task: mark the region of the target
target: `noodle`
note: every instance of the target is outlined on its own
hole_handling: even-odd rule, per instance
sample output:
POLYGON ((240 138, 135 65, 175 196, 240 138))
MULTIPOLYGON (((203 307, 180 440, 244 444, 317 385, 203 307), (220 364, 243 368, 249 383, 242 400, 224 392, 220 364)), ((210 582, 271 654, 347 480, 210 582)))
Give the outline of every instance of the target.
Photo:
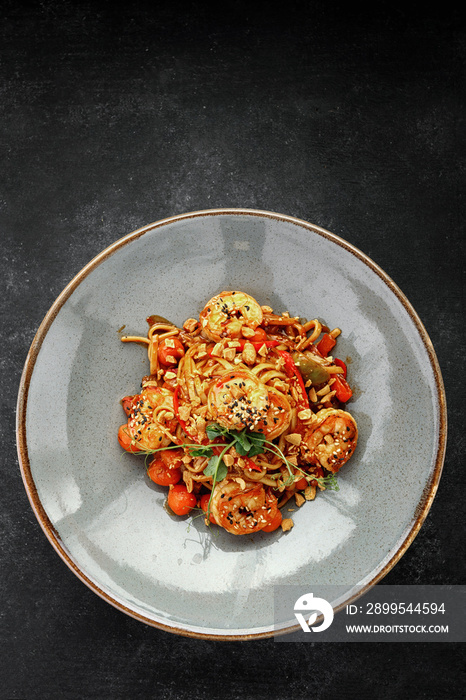
POLYGON ((180 328, 150 316, 147 337, 132 335, 122 337, 122 342, 135 342, 147 347, 150 374, 143 378, 141 392, 121 400, 128 417, 117 433, 124 450, 149 456, 148 475, 157 484, 168 487, 168 507, 180 516, 201 507, 207 524, 215 523, 233 534, 246 534, 258 531, 289 530, 293 523, 289 517, 284 520, 280 510, 293 495, 298 506, 315 497, 316 489, 336 488, 335 475, 352 454, 357 442, 357 427, 354 419, 343 407, 352 394, 346 379, 346 365, 331 354, 341 329, 330 330, 318 320, 303 321, 286 313, 276 314, 242 291, 218 294, 208 302, 197 320, 190 317, 180 328))

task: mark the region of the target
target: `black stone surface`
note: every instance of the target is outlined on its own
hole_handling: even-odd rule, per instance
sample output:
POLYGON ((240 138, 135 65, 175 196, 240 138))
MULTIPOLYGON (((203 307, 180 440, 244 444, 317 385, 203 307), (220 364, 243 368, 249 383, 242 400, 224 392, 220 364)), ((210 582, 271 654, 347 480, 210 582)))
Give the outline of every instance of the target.
POLYGON ((1 139, 0 203, 2 311, 1 529, 0 618, 1 657, 0 698, 65 698, 257 699, 268 698, 459 698, 464 688, 464 648, 450 644, 277 644, 270 640, 234 644, 181 638, 141 624, 103 602, 70 572, 49 544, 36 521, 23 488, 15 448, 15 404, 22 367, 38 325, 61 290, 95 254, 130 231, 166 216, 212 207, 244 207, 266 209, 300 217, 335 232, 368 254, 393 278, 417 310, 435 346, 445 382, 449 413, 449 439, 444 472, 436 499, 418 537, 384 582, 396 584, 464 583, 464 358, 464 114, 466 35, 459 10, 442 3, 420 12, 382 2, 365 8, 328 2, 242 3, 226 0, 214 8, 199 1, 185 4, 79 2, 45 0, 41 2, 4 1, 0 7, 0 117, 1 139))

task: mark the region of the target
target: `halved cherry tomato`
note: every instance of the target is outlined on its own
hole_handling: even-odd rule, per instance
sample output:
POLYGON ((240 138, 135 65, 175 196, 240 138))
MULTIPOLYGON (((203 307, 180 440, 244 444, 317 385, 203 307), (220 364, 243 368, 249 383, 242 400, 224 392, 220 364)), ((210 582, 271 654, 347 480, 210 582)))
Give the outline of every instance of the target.
POLYGON ((183 345, 179 339, 175 337, 171 337, 162 340, 159 345, 158 350, 158 358, 160 363, 165 366, 173 366, 177 364, 179 359, 184 356, 185 352, 183 345))
POLYGON ((277 510, 277 512, 275 516, 270 523, 261 529, 264 532, 272 532, 279 528, 283 518, 280 510, 277 510))
POLYGON ((152 460, 147 471, 149 478, 155 483, 162 486, 167 486, 177 484, 180 480, 182 475, 180 467, 167 465, 161 457, 157 457, 152 460))
POLYGON ((336 374, 335 376, 335 381, 332 386, 332 390, 336 391, 335 397, 336 395, 337 400, 343 403, 347 402, 351 397, 353 393, 348 383, 344 377, 340 375, 336 374))
MULTIPOLYGON (((200 499, 199 505, 204 512, 207 513, 209 501, 210 501, 211 494, 209 492, 208 494, 204 494, 200 499)), ((216 523, 216 521, 212 513, 210 513, 210 517, 209 518, 210 522, 215 523, 216 523)))
POLYGON ((118 441, 120 445, 125 451, 130 452, 139 452, 140 450, 136 443, 131 437, 128 432, 128 428, 127 424, 123 424, 125 425, 121 425, 118 431, 118 441))
POLYGON ((327 356, 336 344, 336 340, 329 334, 325 333, 322 338, 317 345, 317 348, 321 354, 325 357, 327 356))
POLYGON ((168 494, 168 505, 175 514, 180 516, 188 514, 197 504, 197 499, 194 493, 189 493, 185 485, 179 484, 171 488, 168 494))

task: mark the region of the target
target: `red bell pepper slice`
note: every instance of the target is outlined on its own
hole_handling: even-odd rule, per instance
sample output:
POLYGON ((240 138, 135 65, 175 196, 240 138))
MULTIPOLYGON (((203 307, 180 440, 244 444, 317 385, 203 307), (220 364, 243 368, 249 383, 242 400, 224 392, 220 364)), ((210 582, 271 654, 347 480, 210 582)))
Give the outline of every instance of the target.
POLYGON ((346 403, 352 396, 352 391, 348 383, 344 377, 339 374, 334 375, 335 380, 332 386, 332 390, 336 391, 335 395, 338 401, 342 403, 346 403))
POLYGON ((253 471, 261 472, 262 468, 257 465, 252 459, 246 456, 241 458, 246 461, 247 465, 246 469, 253 471))
POLYGON ((330 352, 336 344, 336 340, 329 333, 325 333, 322 338, 317 345, 317 348, 321 354, 326 358, 330 352))
POLYGON ((335 365, 343 369, 343 373, 342 375, 340 374, 339 376, 344 376, 342 377, 346 379, 347 373, 347 367, 345 363, 341 360, 338 358, 334 358, 333 362, 334 362, 335 365))
POLYGON ((301 410, 305 409, 309 409, 309 403, 305 387, 303 378, 292 357, 291 354, 286 351, 281 350, 277 350, 277 353, 283 358, 285 363, 284 366, 286 374, 291 378, 295 378, 299 386, 302 397, 302 401, 299 407, 301 410))

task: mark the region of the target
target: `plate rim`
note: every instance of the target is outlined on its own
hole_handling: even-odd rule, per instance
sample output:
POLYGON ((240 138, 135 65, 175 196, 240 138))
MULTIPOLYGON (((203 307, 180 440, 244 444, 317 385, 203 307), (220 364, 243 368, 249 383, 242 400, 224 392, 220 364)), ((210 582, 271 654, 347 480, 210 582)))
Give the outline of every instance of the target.
POLYGON ((81 570, 68 551, 42 505, 35 484, 28 455, 26 427, 27 403, 30 383, 41 347, 54 320, 62 307, 74 291, 86 277, 112 254, 151 231, 169 224, 189 219, 209 216, 238 215, 265 217, 298 225, 331 241, 354 255, 376 273, 403 306, 417 330, 425 348, 435 380, 436 390, 435 398, 439 417, 439 434, 433 467, 410 522, 388 554, 367 577, 354 586, 355 592, 335 608, 335 613, 356 600, 385 577, 406 552, 421 528, 429 512, 438 489, 445 458, 447 434, 447 411, 445 389, 439 363, 431 340, 419 316, 406 296, 388 274, 367 255, 346 240, 322 227, 296 217, 266 210, 242 208, 214 208, 193 211, 164 218, 143 226, 118 239, 95 256, 75 275, 58 296, 44 317, 31 343, 24 365, 20 381, 16 409, 16 438, 18 458, 23 482, 33 512, 48 540, 63 561, 79 579, 101 598, 122 612, 148 625, 171 633, 193 638, 223 641, 241 641, 261 639, 298 630, 299 625, 256 632, 233 631, 224 630, 221 634, 168 625, 137 612, 103 590, 81 570))

